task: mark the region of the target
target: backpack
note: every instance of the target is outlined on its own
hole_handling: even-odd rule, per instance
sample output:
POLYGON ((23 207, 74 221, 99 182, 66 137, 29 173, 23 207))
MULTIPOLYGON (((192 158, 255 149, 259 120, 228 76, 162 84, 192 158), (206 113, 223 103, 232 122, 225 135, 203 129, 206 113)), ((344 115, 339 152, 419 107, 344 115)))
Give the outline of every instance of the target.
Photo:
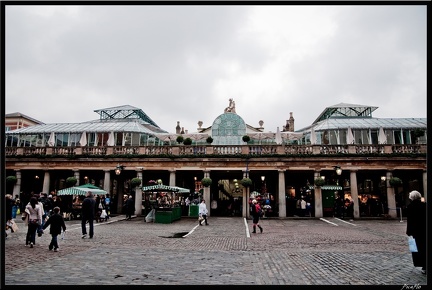
POLYGON ((258 203, 256 204, 255 205, 255 210, 260 218, 261 217, 263 216, 263 212, 260 205, 258 203))

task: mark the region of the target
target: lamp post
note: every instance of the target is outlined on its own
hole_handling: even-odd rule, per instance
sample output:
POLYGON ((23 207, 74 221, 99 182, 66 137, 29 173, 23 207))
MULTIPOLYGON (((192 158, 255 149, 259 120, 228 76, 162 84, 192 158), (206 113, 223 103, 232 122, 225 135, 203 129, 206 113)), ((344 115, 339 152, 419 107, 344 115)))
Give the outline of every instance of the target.
POLYGON ((125 166, 118 164, 117 165, 115 169, 115 173, 116 175, 120 175, 122 170, 123 170, 125 166))

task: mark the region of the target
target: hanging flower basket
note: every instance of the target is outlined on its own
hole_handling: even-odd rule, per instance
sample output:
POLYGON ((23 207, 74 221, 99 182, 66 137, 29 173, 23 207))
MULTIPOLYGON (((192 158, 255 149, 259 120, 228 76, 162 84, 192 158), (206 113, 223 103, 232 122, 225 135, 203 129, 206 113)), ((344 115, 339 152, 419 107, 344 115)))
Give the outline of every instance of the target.
POLYGON ((73 177, 69 177, 66 179, 66 183, 67 187, 74 187, 72 186, 76 185, 77 181, 77 178, 72 176, 73 177))
POLYGON ((213 139, 211 136, 207 137, 206 142, 206 143, 211 144, 213 141, 213 139))
POLYGON ((142 182, 140 178, 134 177, 136 178, 132 178, 131 180, 131 184, 132 188, 139 186, 141 183, 142 182))
POLYGON ((319 187, 324 185, 325 184, 325 180, 321 178, 316 178, 314 181, 315 186, 319 187))
POLYGON ((242 186, 246 187, 250 187, 252 184, 252 180, 249 178, 244 178, 239 182, 243 185, 242 186))
POLYGON ((180 135, 181 136, 177 136, 176 141, 178 144, 182 143, 184 141, 184 137, 180 135))
POLYGON ((201 182, 204 187, 209 187, 212 183, 212 179, 210 178, 206 178, 206 177, 202 179, 201 182))
POLYGON ((9 184, 16 184, 17 182, 17 177, 15 176, 7 176, 6 179, 6 183, 9 184))
POLYGON ((389 184, 393 187, 401 186, 403 183, 401 179, 397 177, 392 177, 391 179, 390 177, 389 184))

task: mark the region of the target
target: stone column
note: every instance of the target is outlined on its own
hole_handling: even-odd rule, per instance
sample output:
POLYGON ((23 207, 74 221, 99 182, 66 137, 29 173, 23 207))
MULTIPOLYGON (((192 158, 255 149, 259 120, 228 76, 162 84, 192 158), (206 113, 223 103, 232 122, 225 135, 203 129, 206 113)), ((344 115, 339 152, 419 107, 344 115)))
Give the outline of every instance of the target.
POLYGON ((110 183, 111 185, 110 176, 110 171, 109 169, 105 169, 104 172, 104 185, 103 189, 108 193, 110 193, 110 183))
POLYGON ((396 200, 395 197, 395 189, 390 185, 389 181, 392 177, 392 172, 388 171, 387 173, 386 171, 386 177, 387 197, 387 203, 388 209, 389 207, 388 213, 391 218, 397 218, 396 200))
POLYGON ((173 170, 168 171, 170 172, 169 181, 169 186, 176 186, 176 172, 177 171, 173 170))
MULTIPOLYGON (((321 187, 316 187, 315 185, 314 192, 315 211, 315 217, 321 218, 322 216, 323 218, 323 211, 322 198, 322 194, 321 187)), ((314 180, 320 177, 320 172, 314 172, 314 180)))
MULTIPOLYGON (((142 216, 142 191, 143 181, 140 186, 135 187, 135 215, 138 217, 142 216)), ((137 167, 137 178, 140 178, 142 182, 143 178, 142 171, 144 169, 141 167, 137 167)))
POLYGON ((286 199, 285 180, 285 170, 280 170, 278 171, 279 175, 278 191, 278 195, 279 203, 278 201, 279 207, 279 217, 285 217, 287 216, 286 209, 286 199))
POLYGON ((74 176, 77 180, 77 182, 75 186, 81 185, 80 184, 80 173, 79 169, 75 169, 73 170, 74 172, 74 176))
MULTIPOLYGON (((203 197, 205 201, 206 207, 208 211, 208 216, 210 216, 210 186, 203 188, 203 197)), ((210 178, 210 171, 204 171, 204 177, 206 177, 210 178)))
MULTIPOLYGON (((249 218, 249 207, 248 209, 249 202, 248 204, 250 193, 250 187, 243 187, 242 200, 242 217, 247 218, 249 218)), ((243 171, 243 178, 247 178, 249 177, 247 171, 243 171)))
POLYGON ((15 173, 15 177, 16 175, 17 181, 15 185, 14 184, 13 192, 13 196, 15 199, 15 195, 17 195, 21 198, 19 199, 23 198, 20 196, 21 186, 21 172, 20 170, 16 170, 15 173))
POLYGON ((47 171, 46 170, 44 174, 43 187, 42 192, 47 193, 48 196, 50 192, 49 189, 50 191, 49 185, 50 187, 50 174, 48 170, 47 171))
POLYGON ((353 211, 354 218, 360 218, 360 214, 358 196, 358 190, 356 174, 356 170, 351 170, 350 173, 350 182, 351 198, 352 198, 354 203, 353 208, 354 213, 353 211))

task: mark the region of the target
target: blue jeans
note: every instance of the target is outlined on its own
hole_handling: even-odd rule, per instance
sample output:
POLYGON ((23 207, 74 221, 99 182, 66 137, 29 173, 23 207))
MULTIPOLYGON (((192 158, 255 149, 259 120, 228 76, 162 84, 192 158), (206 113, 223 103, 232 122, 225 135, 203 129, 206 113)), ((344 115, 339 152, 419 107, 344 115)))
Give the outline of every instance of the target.
POLYGON ((51 242, 49 246, 49 249, 53 249, 53 248, 55 249, 59 247, 58 244, 57 234, 51 234, 52 236, 51 242))

